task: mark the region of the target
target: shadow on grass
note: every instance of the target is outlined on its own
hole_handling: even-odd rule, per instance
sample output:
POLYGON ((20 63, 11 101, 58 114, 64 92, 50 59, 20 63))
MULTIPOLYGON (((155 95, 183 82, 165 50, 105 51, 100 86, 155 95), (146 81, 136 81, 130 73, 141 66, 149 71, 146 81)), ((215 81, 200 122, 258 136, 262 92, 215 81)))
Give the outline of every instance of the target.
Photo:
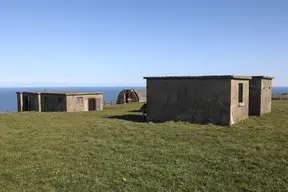
MULTIPOLYGON (((128 114, 126 115, 117 115, 105 117, 105 118, 112 119, 116 119, 129 121, 134 122, 138 122, 149 123, 145 121, 144 120, 142 115, 132 114, 128 114)), ((168 120, 163 120, 159 121, 148 121, 152 123, 156 123, 158 124, 170 122, 179 123, 188 123, 196 125, 213 125, 213 124, 210 123, 206 121, 200 122, 190 121, 186 121, 168 120)), ((223 126, 227 126, 228 125, 216 123, 214 125, 223 126)))
POLYGON ((132 110, 127 112, 136 112, 134 113, 138 112, 136 113, 141 112, 143 111, 140 110, 132 110))
POLYGON ((116 119, 129 121, 136 122, 144 122, 144 120, 142 116, 143 115, 129 114, 127 115, 118 115, 106 117, 106 118, 111 119, 116 119))

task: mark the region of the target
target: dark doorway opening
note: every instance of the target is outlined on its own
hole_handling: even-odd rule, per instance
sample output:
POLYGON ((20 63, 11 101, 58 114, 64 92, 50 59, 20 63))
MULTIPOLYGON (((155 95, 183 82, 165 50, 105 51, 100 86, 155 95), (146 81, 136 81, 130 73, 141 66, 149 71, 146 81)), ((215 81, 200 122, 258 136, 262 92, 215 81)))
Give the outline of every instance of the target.
POLYGON ((23 111, 31 111, 32 109, 32 105, 31 98, 27 96, 24 96, 23 99, 23 111))
POLYGON ((128 103, 130 99, 129 97, 129 93, 127 91, 125 94, 125 103, 128 103))
POLYGON ((94 99, 88 99, 88 107, 89 105, 88 109, 89 107, 89 111, 93 111, 96 110, 96 99, 92 98, 94 99))

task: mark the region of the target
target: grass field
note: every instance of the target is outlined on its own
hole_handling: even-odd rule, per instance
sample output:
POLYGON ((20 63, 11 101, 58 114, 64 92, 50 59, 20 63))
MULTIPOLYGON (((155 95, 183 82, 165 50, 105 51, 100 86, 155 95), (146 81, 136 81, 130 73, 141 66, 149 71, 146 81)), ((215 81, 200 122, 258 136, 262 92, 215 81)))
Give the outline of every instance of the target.
POLYGON ((104 111, 96 112, 70 113, 0 113, 0 191, 134 191, 240 191, 288 191, 288 101, 274 101, 273 106, 273 112, 261 117, 253 117, 230 128, 210 125, 195 125, 187 123, 175 123, 171 122, 158 124, 140 122, 141 116, 133 110, 140 108, 141 104, 117 105, 106 107, 104 111), (126 177, 126 181, 121 180, 126 177))

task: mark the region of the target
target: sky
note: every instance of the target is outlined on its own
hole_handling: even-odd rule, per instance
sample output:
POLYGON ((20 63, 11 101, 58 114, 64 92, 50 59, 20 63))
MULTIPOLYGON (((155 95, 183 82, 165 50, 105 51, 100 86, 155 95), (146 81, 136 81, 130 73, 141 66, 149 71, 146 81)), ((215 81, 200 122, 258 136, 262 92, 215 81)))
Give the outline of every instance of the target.
POLYGON ((37 0, 0 0, 0 87, 35 86, 119 86, 127 85, 144 86, 146 83, 143 77, 150 76, 172 76, 225 75, 263 75, 276 77, 273 81, 273 86, 288 86, 288 0, 282 0, 160 0, 37 0))

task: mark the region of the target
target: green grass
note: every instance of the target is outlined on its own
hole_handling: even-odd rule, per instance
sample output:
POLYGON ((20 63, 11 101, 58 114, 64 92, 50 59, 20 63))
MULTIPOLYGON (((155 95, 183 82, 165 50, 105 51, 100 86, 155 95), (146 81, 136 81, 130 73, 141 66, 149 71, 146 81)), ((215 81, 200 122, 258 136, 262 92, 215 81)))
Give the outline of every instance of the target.
POLYGON ((177 123, 171 122, 156 124, 138 122, 140 113, 130 111, 139 109, 142 104, 117 105, 106 107, 104 111, 96 112, 70 113, 39 113, 35 112, 21 113, 0 113, 0 191, 134 191, 240 191, 288 191, 288 101, 274 101, 273 106, 273 112, 260 117, 253 117, 229 128, 210 125, 197 125, 186 123, 177 123), (122 177, 127 178, 126 182, 122 181, 122 177))

